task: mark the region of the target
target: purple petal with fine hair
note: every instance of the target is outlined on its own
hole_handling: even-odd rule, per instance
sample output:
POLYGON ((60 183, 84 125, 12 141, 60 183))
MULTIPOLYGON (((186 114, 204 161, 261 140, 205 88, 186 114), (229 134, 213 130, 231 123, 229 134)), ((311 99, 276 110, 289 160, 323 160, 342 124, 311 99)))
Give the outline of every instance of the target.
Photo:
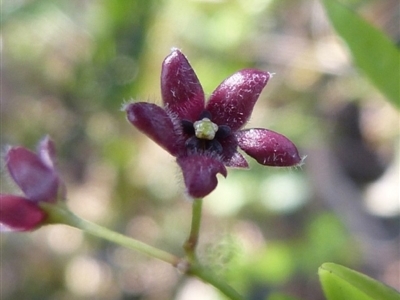
POLYGON ((192 121, 197 120, 200 114, 204 109, 204 104, 205 102, 203 89, 194 71, 185 56, 177 49, 173 49, 170 55, 166 57, 162 65, 161 80, 161 89, 164 106, 177 115, 179 119, 186 119, 192 121))
POLYGON ((245 69, 236 73, 229 77, 219 85, 210 97, 206 108, 212 115, 212 121, 219 125, 228 125, 234 131, 238 130, 247 122, 251 115, 254 106, 260 94, 270 77, 270 74, 262 71, 251 69, 245 69))
POLYGON ((232 134, 227 137, 219 140, 220 143, 223 149, 223 151, 221 154, 223 158, 223 162, 227 167, 242 168, 249 168, 248 164, 246 160, 237 150, 238 143, 236 137, 232 134))
POLYGON ((59 180, 57 174, 53 168, 51 168, 45 163, 41 159, 38 155, 22 147, 12 147, 7 152, 5 157, 6 159, 6 164, 11 176, 27 197, 30 200, 34 202, 44 201, 49 202, 54 202, 57 198, 59 184, 59 180))
POLYGON ((265 129, 250 129, 236 132, 236 136, 238 141, 239 147, 249 155, 255 159, 262 165, 282 167, 295 166, 300 164, 302 160, 295 145, 286 137, 273 131, 265 129))
POLYGON ((43 211, 36 205, 25 198, 17 196, 0 194, 0 222, 3 226, 0 227, 2 231, 25 231, 32 230, 40 226, 43 221, 46 217, 46 213, 43 211))
POLYGON ((171 119, 164 109, 152 103, 139 102, 130 104, 126 107, 127 119, 136 127, 159 145, 168 151, 171 155, 176 156, 183 146, 180 142, 173 123, 171 119))
POLYGON ((227 175, 227 171, 225 167, 222 162, 214 158, 199 154, 191 155, 190 156, 180 157, 177 158, 177 162, 181 168, 183 173, 184 180, 187 192, 191 197, 196 198, 202 198, 206 196, 213 191, 216 187, 218 183, 216 175, 220 172, 225 178, 227 175))
POLYGON ((248 169, 249 167, 247 160, 238 152, 235 152, 229 159, 225 160, 224 159, 224 164, 228 167, 237 168, 241 168, 248 169))

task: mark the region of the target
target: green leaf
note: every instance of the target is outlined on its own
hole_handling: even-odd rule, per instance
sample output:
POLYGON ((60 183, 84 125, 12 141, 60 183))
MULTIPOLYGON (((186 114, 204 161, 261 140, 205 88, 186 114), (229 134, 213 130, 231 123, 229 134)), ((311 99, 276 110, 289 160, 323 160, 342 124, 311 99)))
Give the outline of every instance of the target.
POLYGON ((400 300, 400 293, 390 287, 363 274, 350 269, 343 266, 332 263, 324 263, 318 270, 320 280, 326 297, 329 300, 356 299, 361 300, 400 300))
POLYGON ((355 63, 381 92, 394 105, 400 108, 400 51, 388 37, 383 33, 346 7, 334 0, 322 0, 329 18, 337 33, 342 37, 349 47, 355 63))

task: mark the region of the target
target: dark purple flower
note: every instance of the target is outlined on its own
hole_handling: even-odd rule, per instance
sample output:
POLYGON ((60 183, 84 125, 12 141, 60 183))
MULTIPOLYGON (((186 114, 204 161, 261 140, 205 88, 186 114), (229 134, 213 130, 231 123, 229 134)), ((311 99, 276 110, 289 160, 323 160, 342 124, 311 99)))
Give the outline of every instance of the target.
POLYGON ((6 194, 0 194, 0 230, 26 231, 34 229, 41 225, 46 217, 46 213, 39 207, 39 202, 46 202, 53 203, 60 199, 65 199, 65 191, 64 186, 57 173, 54 166, 54 160, 55 150, 54 145, 49 137, 45 137, 39 144, 37 154, 23 147, 10 147, 5 154, 5 163, 11 177, 24 193, 24 196, 18 196, 6 194))
POLYGON ((294 144, 284 136, 266 129, 254 129, 240 130, 250 117, 257 99, 270 77, 269 73, 253 69, 244 69, 230 76, 217 87, 206 104, 203 89, 194 71, 185 56, 177 49, 173 49, 171 53, 163 62, 161 77, 161 87, 163 102, 163 108, 154 104, 142 102, 128 104, 125 108, 127 112, 127 117, 130 122, 175 157, 182 170, 185 184, 189 195, 195 198, 200 198, 209 194, 217 185, 217 172, 226 177, 227 171, 225 167, 248 168, 248 164, 245 158, 237 151, 238 147, 264 165, 280 167, 299 165, 302 160, 294 144))

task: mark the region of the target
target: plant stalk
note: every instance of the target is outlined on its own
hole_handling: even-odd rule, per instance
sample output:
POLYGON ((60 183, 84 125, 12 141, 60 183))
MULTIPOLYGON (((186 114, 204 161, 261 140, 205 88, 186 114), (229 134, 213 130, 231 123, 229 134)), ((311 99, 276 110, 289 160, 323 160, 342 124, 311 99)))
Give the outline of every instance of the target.
POLYGON ((198 199, 194 199, 192 205, 192 217, 191 228, 189 236, 184 245, 184 249, 187 257, 190 262, 196 262, 196 248, 198 243, 199 237, 199 233, 201 224, 202 212, 202 207, 203 199, 199 198, 198 199))
POLYGON ((41 207, 47 211, 49 217, 47 222, 51 224, 56 223, 60 223, 80 229, 84 232, 104 239, 114 243, 139 252, 166 262, 176 267, 181 260, 181 259, 169 253, 132 238, 126 236, 81 218, 71 212, 63 203, 55 204, 40 203, 41 207))

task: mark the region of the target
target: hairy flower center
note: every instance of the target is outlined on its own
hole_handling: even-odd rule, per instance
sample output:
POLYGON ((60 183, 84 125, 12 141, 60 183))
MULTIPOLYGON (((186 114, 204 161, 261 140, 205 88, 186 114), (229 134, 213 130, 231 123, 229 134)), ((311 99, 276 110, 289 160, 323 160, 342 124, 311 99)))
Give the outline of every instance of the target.
POLYGON ((193 124, 195 132, 196 137, 200 139, 213 140, 218 130, 218 126, 214 123, 208 118, 204 118, 201 120, 197 121, 193 124))

